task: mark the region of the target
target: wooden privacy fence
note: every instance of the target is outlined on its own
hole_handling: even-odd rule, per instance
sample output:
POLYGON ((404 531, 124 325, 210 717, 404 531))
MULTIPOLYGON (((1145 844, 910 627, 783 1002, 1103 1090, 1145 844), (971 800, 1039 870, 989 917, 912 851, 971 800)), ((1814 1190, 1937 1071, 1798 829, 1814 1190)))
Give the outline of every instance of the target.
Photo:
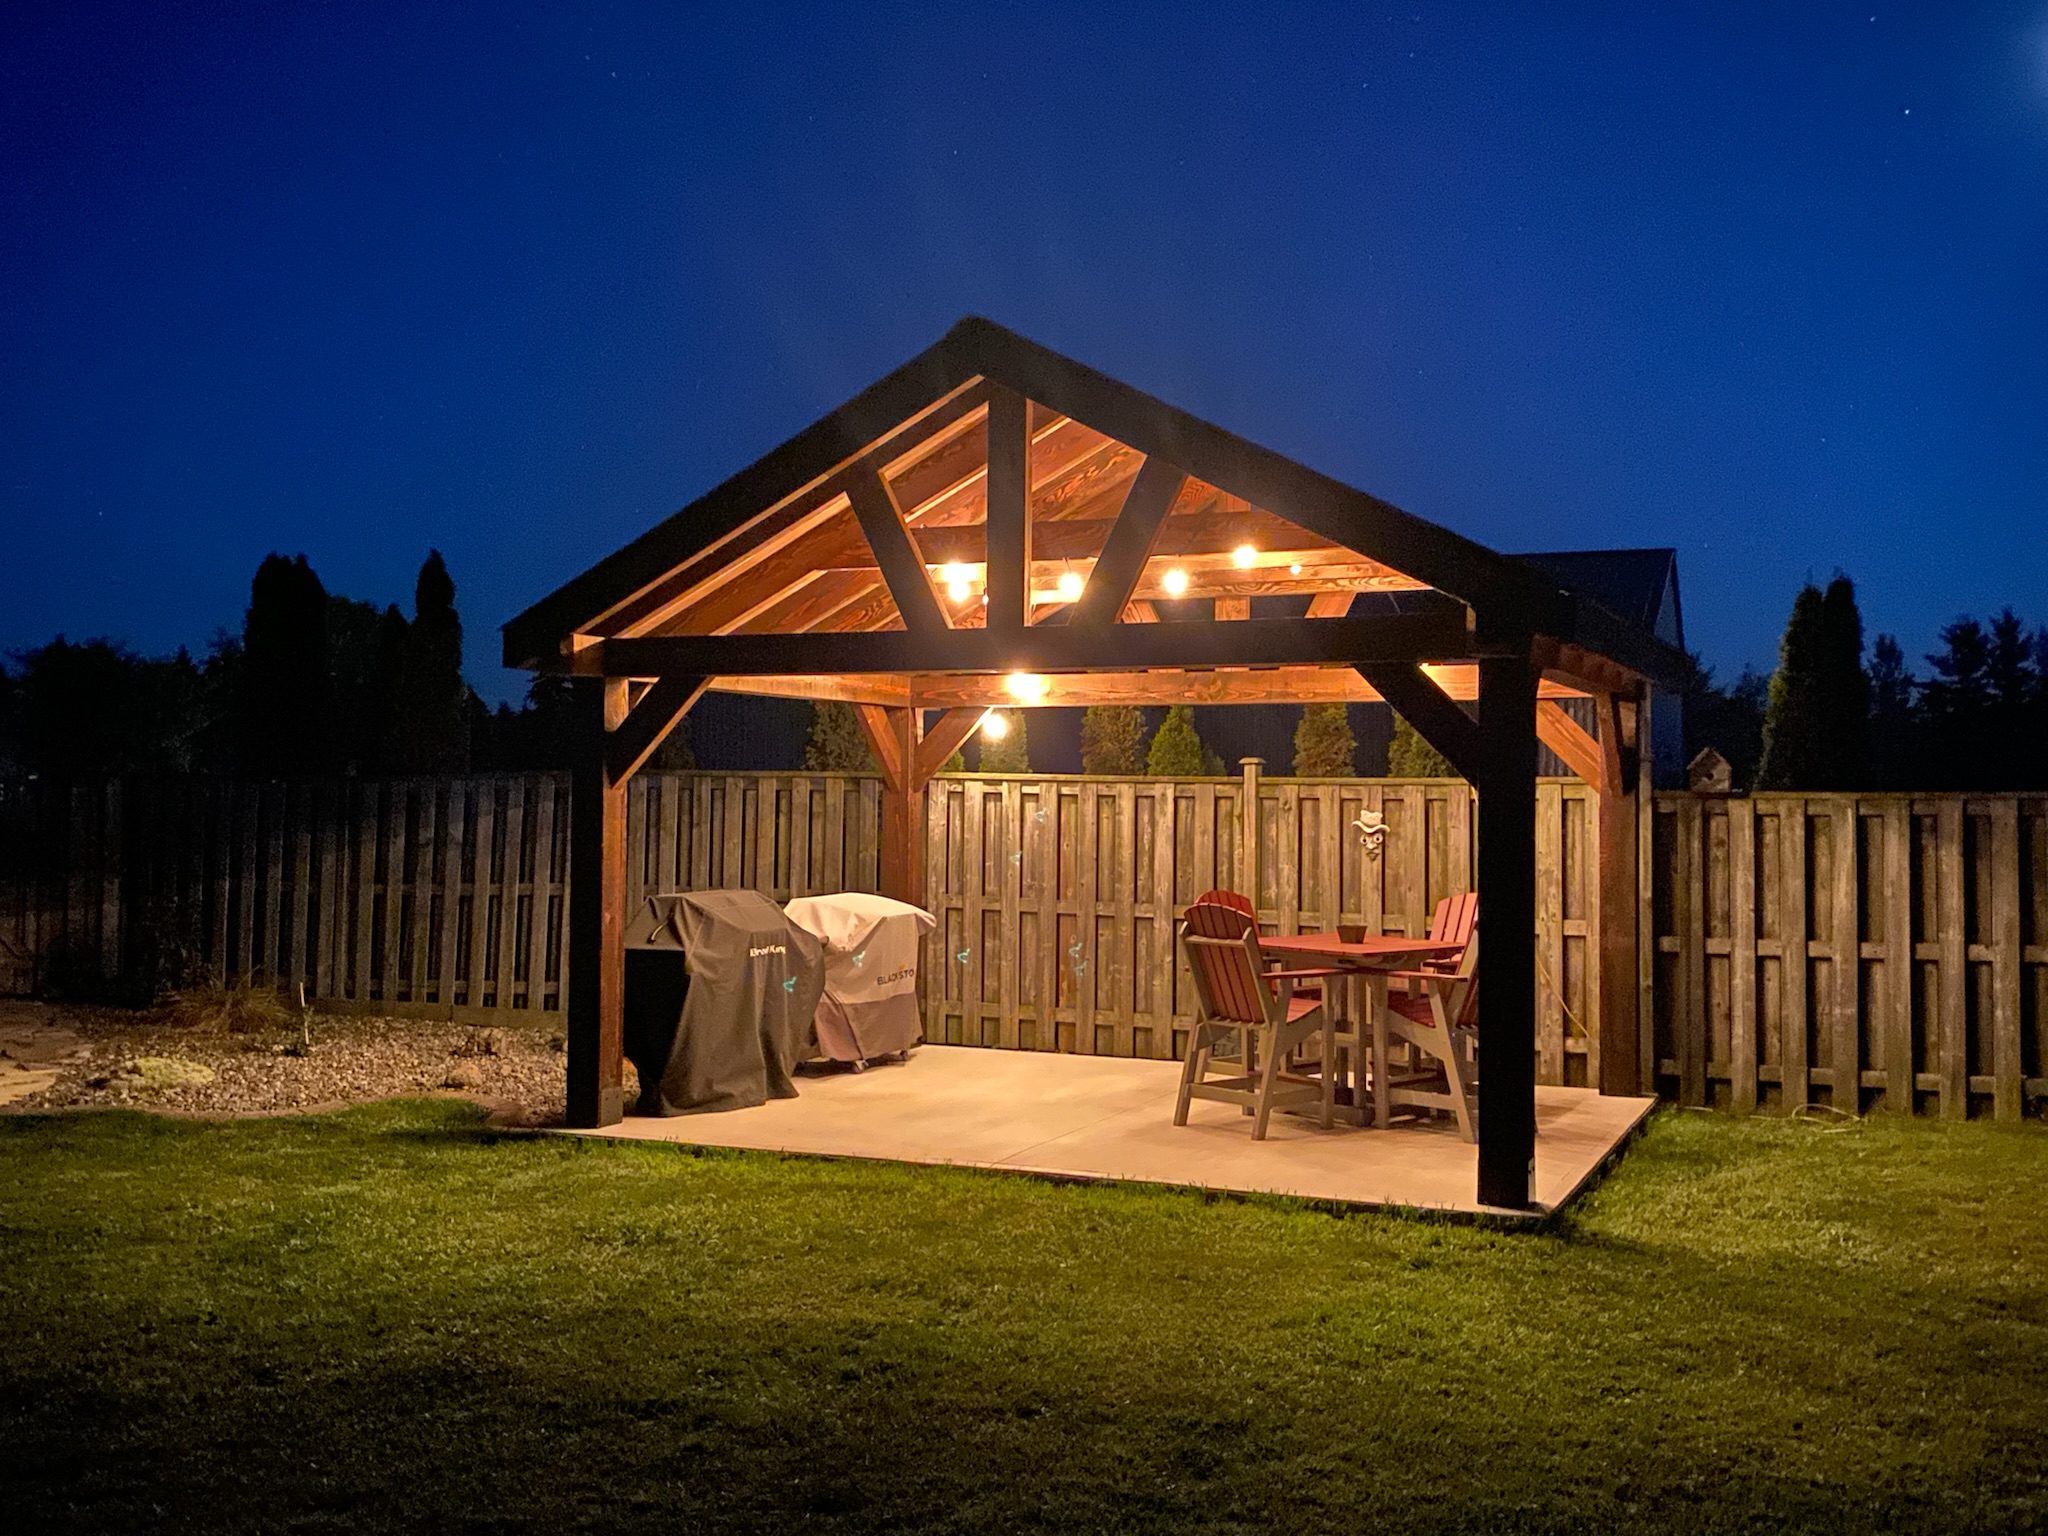
MULTIPOLYGON (((1683 1102, 1746 1109, 1805 1105, 2020 1118, 2048 1102, 2048 797, 1762 795, 1752 798, 1659 794, 1645 846, 1644 979, 1658 1088, 1683 1102)), ((0 993, 138 987, 176 974, 294 988, 331 1007, 483 1017, 559 1015, 568 866, 566 777, 542 775, 247 785, 169 778, 59 787, 0 783, 0 993)), ((927 901, 941 922, 925 953, 927 1034, 936 1041, 1158 1057, 1176 1053, 1194 1000, 1171 938, 1174 913, 1212 885, 1255 890, 1263 924, 1421 932, 1436 899, 1471 884, 1474 800, 1456 780, 1272 780, 1251 769, 1242 778, 1186 780, 941 776, 928 791, 927 901), (1357 823, 1370 813, 1383 827, 1375 854, 1357 823), (1239 811, 1256 804, 1256 838, 1244 836, 1239 811)), ((629 904, 651 889, 753 887, 776 898, 877 885, 880 783, 843 774, 641 774, 628 789, 629 904)), ((1545 781, 1538 787, 1538 1069, 1542 1082, 1597 1082, 1599 998, 1592 902, 1598 816, 1577 781, 1545 781)))
MULTIPOLYGON (((562 1009, 569 789, 567 775, 534 774, 453 779, 236 784, 190 779, 136 780, 63 788, 42 784, 0 786, 0 992, 143 990, 187 980, 297 988, 324 1005, 398 1012, 552 1014, 562 1009)), ((648 774, 630 785, 628 903, 654 888, 757 886, 777 897, 875 885, 879 782, 857 776, 648 774)))
POLYGON ((1825 1103, 1852 1113, 1876 1107, 1955 1118, 1986 1112, 2008 1121, 2039 1110, 2048 1082, 2048 797, 1764 795, 1746 799, 1672 794, 1656 798, 1653 840, 1654 1042, 1661 1087, 1684 1103, 1749 1108, 1825 1103))
MULTIPOLYGON (((1451 780, 1272 780, 1251 769, 1241 779, 1173 781, 1145 778, 947 777, 934 780, 928 794, 926 904, 941 920, 925 958, 926 1034, 947 1042, 1122 1056, 1177 1058, 1192 1020, 1193 985, 1173 939, 1173 918, 1197 895, 1218 885, 1254 893, 1262 924, 1274 932, 1357 924, 1375 932, 1423 934, 1437 899, 1472 887, 1475 799, 1466 784, 1451 780), (1256 804, 1256 840, 1242 831, 1244 805, 1256 804), (1384 830, 1369 843, 1357 822, 1376 816, 1384 830)), ((1580 1085, 1597 1079, 1597 977, 1590 920, 1596 816, 1583 783, 1546 780, 1538 789, 1538 1080, 1580 1085)))

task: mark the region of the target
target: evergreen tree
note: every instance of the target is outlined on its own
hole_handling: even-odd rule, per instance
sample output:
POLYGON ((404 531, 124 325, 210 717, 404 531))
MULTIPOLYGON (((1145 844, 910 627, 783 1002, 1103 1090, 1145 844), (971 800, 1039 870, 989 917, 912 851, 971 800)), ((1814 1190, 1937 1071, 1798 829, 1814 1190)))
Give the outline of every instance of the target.
POLYGON ((1394 715, 1394 732, 1388 753, 1388 775, 1399 778, 1453 778, 1458 776, 1451 763, 1396 711, 1394 715))
POLYGON ((331 692, 330 771, 369 774, 381 770, 397 703, 390 693, 395 684, 399 656, 386 657, 385 616, 373 604, 331 594, 327 604, 328 649, 331 692))
POLYGON ((1028 737, 1028 710, 1012 710, 1003 714, 1008 728, 1001 737, 992 738, 985 732, 981 733, 978 757, 978 772, 985 774, 1010 773, 1030 773, 1028 737))
POLYGON ((812 722, 804 756, 804 769, 810 772, 876 773, 880 770, 852 705, 837 701, 814 702, 812 722))
POLYGON ((1987 726, 1994 695, 1990 678, 1991 642, 1980 622, 1964 616, 1939 632, 1943 649, 1925 656, 1932 673, 1921 685, 1922 771, 1930 788, 1991 787, 1982 779, 1989 742, 1987 726))
POLYGON ((1298 777, 1349 777, 1356 773, 1357 742, 1350 724, 1348 707, 1341 703, 1305 705, 1294 735, 1294 774, 1298 777))
POLYGON ((1890 790, 1906 788, 1916 766, 1916 724, 1913 711, 1914 682, 1905 665, 1903 653, 1894 636, 1880 633, 1874 644, 1870 669, 1871 780, 1876 788, 1890 790))
POLYGON ((1825 772, 1821 734, 1826 725, 1822 701, 1824 640, 1823 597, 1810 582, 1798 594, 1781 641, 1779 665, 1771 680, 1765 718, 1762 754, 1755 785, 1764 790, 1817 788, 1825 772))
POLYGON ((324 771, 330 755, 329 675, 327 645, 327 593, 302 554, 290 559, 274 553, 263 560, 253 580, 243 634, 239 718, 240 759, 243 771, 255 777, 307 776, 324 771))
POLYGON ((1819 628, 1818 685, 1814 708, 1818 731, 1814 749, 1814 780, 1804 787, 1835 792, 1864 788, 1869 770, 1870 683, 1863 666, 1862 624, 1852 581, 1838 573, 1822 596, 1819 628))
POLYGON ((400 642, 387 763, 391 771, 412 775, 465 773, 469 762, 467 689, 462 678, 462 627, 455 605, 455 589, 439 550, 431 550, 416 579, 414 615, 400 642))
POLYGON ((1143 712, 1134 705, 1089 706, 1084 712, 1081 730, 1081 759, 1083 772, 1092 775, 1134 775, 1145 770, 1145 730, 1143 712))
POLYGON ((1196 729, 1193 706, 1182 704, 1172 706, 1152 739, 1147 754, 1145 772, 1152 777, 1183 778, 1220 775, 1223 771, 1221 759, 1203 743, 1196 729))

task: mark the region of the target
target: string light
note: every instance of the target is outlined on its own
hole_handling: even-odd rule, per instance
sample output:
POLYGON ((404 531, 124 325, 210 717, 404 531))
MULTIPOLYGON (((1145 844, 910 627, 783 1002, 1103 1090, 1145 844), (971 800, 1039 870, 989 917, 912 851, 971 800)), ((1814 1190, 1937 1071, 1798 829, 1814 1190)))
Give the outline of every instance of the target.
POLYGON ((1046 694, 1048 686, 1047 680, 1042 676, 1023 672, 1012 672, 1006 679, 1006 688, 1012 697, 1024 704, 1036 704, 1042 701, 1046 694))
POLYGON ((993 710, 988 710, 984 715, 980 723, 980 730, 983 737, 989 740, 1000 740, 1008 734, 1009 725, 1005 716, 993 710))
POLYGON ((1079 573, 1072 570, 1068 570, 1061 573, 1057 581, 1057 592, 1064 601, 1071 602, 1077 601, 1082 594, 1084 586, 1083 580, 1079 573))
POLYGON ((949 563, 941 567, 940 572, 949 599, 955 603, 965 602, 971 595, 971 569, 963 564, 949 563))
POLYGON ((1183 568, 1173 567, 1164 572, 1161 581, 1162 588, 1169 597, 1178 598, 1184 595, 1188 589, 1189 579, 1187 572, 1183 568))
POLYGON ((1232 559, 1235 566, 1240 569, 1250 569, 1257 563, 1258 551, 1253 545, 1247 543, 1236 547, 1232 553, 1232 559))
POLYGON ((967 601, 971 595, 971 586, 966 580, 952 580, 947 583, 947 594, 950 600, 956 604, 963 603, 967 601))
POLYGON ((1296 562, 1290 565, 1289 572, 1291 576, 1299 577, 1303 571, 1302 563, 1296 562))

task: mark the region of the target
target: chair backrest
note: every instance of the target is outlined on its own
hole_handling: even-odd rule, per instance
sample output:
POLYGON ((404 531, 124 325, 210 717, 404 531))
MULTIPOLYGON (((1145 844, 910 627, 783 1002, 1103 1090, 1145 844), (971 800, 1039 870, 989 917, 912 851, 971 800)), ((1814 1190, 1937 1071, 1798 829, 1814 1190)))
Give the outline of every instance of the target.
POLYGON ((1434 941, 1468 943, 1476 927, 1478 897, 1475 891, 1442 898, 1435 906, 1430 927, 1429 938, 1434 941))
POLYGON ((1450 972, 1454 979, 1447 991, 1446 1010, 1453 1027, 1473 1027, 1476 1023, 1478 989, 1477 978, 1478 938, 1475 928, 1467 940, 1465 949, 1457 958, 1455 969, 1450 972))
POLYGON ((1235 906, 1202 900, 1190 906, 1183 919, 1181 935, 1204 1018, 1251 1025, 1268 1022, 1270 1015, 1271 984, 1263 980, 1256 927, 1250 913, 1235 906))
POLYGON ((1255 906, 1250 897, 1238 892, 1222 888, 1215 888, 1195 898, 1195 905, 1210 905, 1224 907, 1250 915, 1255 915, 1255 906))

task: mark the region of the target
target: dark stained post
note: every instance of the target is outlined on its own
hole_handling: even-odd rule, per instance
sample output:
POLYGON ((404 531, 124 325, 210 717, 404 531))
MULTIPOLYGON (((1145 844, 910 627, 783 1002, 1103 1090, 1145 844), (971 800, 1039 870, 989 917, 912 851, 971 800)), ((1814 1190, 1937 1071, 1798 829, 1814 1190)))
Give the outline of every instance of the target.
POLYGON ((623 1115, 622 1078, 626 795, 624 778, 613 784, 605 763, 610 734, 627 719, 627 680, 607 678, 576 682, 580 716, 571 786, 570 876, 567 921, 567 1120, 572 1127, 593 1128, 618 1123, 623 1115))
POLYGON ((1520 655, 1483 658, 1479 663, 1478 773, 1478 876, 1482 929, 1477 972, 1479 1003, 1478 1200, 1485 1205, 1524 1209, 1530 1204, 1535 1132, 1535 800, 1537 672, 1526 649, 1520 655))

